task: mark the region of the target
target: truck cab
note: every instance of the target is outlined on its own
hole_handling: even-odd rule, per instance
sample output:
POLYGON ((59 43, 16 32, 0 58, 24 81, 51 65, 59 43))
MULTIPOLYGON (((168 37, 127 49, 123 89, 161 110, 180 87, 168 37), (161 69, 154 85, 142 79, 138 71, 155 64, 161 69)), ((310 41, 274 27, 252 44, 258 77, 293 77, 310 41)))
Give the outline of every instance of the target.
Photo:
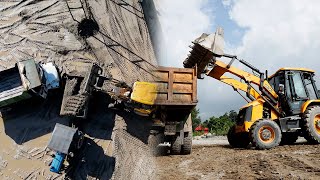
POLYGON ((56 66, 52 62, 46 63, 37 63, 32 59, 18 61, 15 66, 0 72, 0 107, 4 107, 15 103, 32 97, 33 96, 39 96, 43 98, 46 98, 49 90, 59 88, 60 80, 56 66))

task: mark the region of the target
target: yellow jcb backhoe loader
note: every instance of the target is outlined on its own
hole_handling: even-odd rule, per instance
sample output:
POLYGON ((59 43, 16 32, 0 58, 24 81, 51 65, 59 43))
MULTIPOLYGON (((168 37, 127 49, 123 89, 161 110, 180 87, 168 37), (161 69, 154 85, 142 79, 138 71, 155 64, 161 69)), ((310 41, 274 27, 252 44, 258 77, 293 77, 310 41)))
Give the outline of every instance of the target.
POLYGON ((197 67, 198 78, 202 80, 202 75, 205 74, 231 86, 237 91, 245 91, 248 103, 240 109, 235 125, 229 131, 228 136, 228 140, 231 146, 241 148, 247 147, 250 143, 258 149, 269 149, 282 144, 291 144, 295 142, 299 136, 305 137, 309 143, 320 143, 320 93, 316 86, 314 78, 314 71, 306 68, 281 68, 274 74, 268 77, 268 72, 262 72, 258 69, 247 62, 232 55, 224 54, 223 49, 224 44, 223 35, 223 31, 220 27, 215 33, 210 35, 204 34, 193 42, 191 53, 184 62, 184 68, 197 67), (233 66, 232 65, 234 61, 238 61, 245 66, 252 70, 252 74, 233 66), (227 64, 216 59, 221 57, 226 57, 232 60, 227 64), (239 77, 240 80, 232 78, 235 76, 239 77), (231 73, 233 76, 226 76, 231 73))

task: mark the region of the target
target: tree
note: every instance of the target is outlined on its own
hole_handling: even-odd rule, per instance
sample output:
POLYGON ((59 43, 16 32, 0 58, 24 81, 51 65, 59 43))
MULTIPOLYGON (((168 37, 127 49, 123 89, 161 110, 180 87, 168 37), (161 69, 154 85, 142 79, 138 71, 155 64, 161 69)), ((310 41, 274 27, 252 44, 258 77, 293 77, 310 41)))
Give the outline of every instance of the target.
POLYGON ((230 127, 233 126, 234 123, 237 115, 236 115, 234 111, 232 113, 230 110, 230 114, 226 113, 223 115, 217 118, 213 116, 214 117, 208 118, 210 119, 206 121, 207 127, 209 128, 210 132, 214 133, 217 135, 225 135, 227 134, 230 127))
POLYGON ((233 110, 232 109, 229 113, 229 117, 231 121, 236 122, 236 119, 238 115, 237 112, 236 112, 233 110))
POLYGON ((197 126, 201 125, 201 118, 199 116, 199 109, 194 108, 191 112, 192 124, 193 132, 197 126))

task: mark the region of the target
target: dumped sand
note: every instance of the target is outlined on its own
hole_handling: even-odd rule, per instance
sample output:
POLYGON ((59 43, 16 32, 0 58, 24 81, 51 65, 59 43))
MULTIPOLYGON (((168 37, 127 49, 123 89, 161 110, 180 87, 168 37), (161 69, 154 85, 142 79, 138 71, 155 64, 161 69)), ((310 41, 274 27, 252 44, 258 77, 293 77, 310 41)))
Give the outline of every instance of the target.
MULTIPOLYGON (((103 68, 106 75, 130 84, 137 80, 147 80, 152 78, 150 71, 156 64, 155 58, 148 30, 140 3, 136 0, 125 1, 121 0, 100 1, 78 0, 1 0, 0 5, 0 70, 12 67, 18 60, 33 58, 38 62, 54 61, 60 69, 65 61, 83 60, 96 62, 103 68), (77 26, 85 19, 93 19, 96 24, 91 24, 80 29, 77 26)), ((78 164, 68 171, 69 175, 74 179, 152 179, 155 167, 153 159, 148 153, 146 142, 150 126, 150 121, 126 112, 119 112, 107 109, 107 97, 97 92, 91 102, 88 119, 83 122, 83 131, 88 135, 78 164)), ((8 112, 2 112, 2 118, 0 122, 0 179, 63 179, 64 174, 60 175, 49 172, 49 166, 52 152, 45 149, 54 127, 56 123, 68 124, 68 118, 58 116, 63 92, 57 92, 45 101, 38 101, 21 103, 15 106, 8 112)))

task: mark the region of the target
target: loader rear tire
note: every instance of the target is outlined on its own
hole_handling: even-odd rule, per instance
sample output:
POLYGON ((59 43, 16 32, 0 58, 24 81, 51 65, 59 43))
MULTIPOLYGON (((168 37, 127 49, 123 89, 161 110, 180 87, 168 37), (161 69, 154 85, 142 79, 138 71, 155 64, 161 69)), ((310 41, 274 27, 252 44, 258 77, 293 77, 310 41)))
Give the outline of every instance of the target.
POLYGON ((184 137, 184 142, 181 148, 182 148, 181 152, 184 156, 185 155, 191 154, 192 150, 192 135, 189 135, 192 133, 188 133, 188 136, 184 137))
POLYGON ((171 154, 176 155, 180 155, 182 147, 181 143, 180 136, 176 136, 174 137, 173 138, 171 144, 171 154))
POLYGON ((236 124, 229 129, 227 136, 228 141, 231 147, 236 148, 247 148, 250 143, 250 141, 248 133, 235 133, 236 124))
POLYGON ((270 149, 279 145, 281 141, 282 133, 281 135, 281 130, 279 126, 275 121, 267 119, 257 120, 251 127, 250 130, 250 134, 253 146, 254 146, 258 149, 270 149))
POLYGON ((319 144, 320 142, 320 107, 318 106, 310 106, 312 107, 308 107, 306 111, 304 112, 303 117, 303 123, 302 128, 305 139, 310 143, 315 144, 319 144))

